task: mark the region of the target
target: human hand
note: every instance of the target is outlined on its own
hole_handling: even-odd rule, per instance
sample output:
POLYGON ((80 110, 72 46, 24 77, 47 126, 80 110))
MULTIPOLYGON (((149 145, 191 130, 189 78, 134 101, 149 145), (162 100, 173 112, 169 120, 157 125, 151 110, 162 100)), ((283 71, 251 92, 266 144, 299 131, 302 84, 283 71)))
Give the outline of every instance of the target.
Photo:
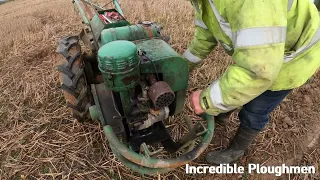
POLYGON ((196 114, 198 115, 202 115, 204 112, 201 106, 200 101, 200 95, 202 91, 203 90, 200 90, 193 92, 190 97, 190 103, 191 107, 196 114))

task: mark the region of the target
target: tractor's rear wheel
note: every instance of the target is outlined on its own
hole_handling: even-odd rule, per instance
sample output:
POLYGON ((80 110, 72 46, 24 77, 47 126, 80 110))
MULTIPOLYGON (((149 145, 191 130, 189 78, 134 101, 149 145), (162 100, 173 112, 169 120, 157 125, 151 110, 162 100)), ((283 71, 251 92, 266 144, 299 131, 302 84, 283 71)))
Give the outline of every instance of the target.
POLYGON ((60 73, 60 78, 61 88, 63 92, 67 105, 71 110, 73 117, 82 122, 83 121, 89 118, 89 108, 92 104, 92 96, 90 92, 90 86, 88 85, 85 73, 84 64, 82 56, 81 47, 79 43, 79 38, 76 36, 69 36, 61 39, 58 45, 57 52, 61 54, 64 60, 64 63, 58 66, 57 69, 60 73))

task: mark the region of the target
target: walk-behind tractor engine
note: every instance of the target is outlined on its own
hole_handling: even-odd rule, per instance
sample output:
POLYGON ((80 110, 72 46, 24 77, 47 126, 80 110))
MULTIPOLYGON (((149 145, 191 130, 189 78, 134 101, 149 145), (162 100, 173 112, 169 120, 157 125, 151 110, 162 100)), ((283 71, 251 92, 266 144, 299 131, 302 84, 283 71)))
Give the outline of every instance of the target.
POLYGON ((126 20, 118 2, 114 0, 115 9, 106 10, 88 0, 74 0, 74 5, 81 16, 85 27, 79 36, 73 36, 65 37, 60 40, 57 52, 63 55, 67 61, 64 65, 57 66, 61 76, 61 86, 68 105, 71 109, 74 117, 81 121, 90 117, 94 120, 99 120, 102 124, 111 149, 118 159, 124 164, 135 171, 145 174, 163 173, 185 164, 197 158, 206 148, 211 140, 214 127, 213 118, 207 118, 207 127, 195 125, 187 118, 182 122, 187 124, 189 132, 178 141, 174 141, 169 134, 164 123, 169 117, 178 113, 182 110, 186 96, 186 91, 188 84, 188 66, 184 59, 167 44, 168 38, 161 35, 159 26, 150 22, 143 22, 132 25, 126 20), (173 159, 159 159, 155 156, 163 151, 171 153, 182 152, 179 156, 173 159), (80 38, 84 44, 91 52, 81 52, 79 40, 80 38))

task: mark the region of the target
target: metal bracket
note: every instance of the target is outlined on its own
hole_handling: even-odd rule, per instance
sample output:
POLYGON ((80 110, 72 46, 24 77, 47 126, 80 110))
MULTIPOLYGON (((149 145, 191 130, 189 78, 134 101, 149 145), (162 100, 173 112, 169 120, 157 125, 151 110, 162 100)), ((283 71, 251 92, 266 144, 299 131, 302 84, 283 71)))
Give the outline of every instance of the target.
POLYGON ((148 145, 147 147, 146 143, 142 143, 140 147, 140 151, 144 153, 144 154, 147 158, 151 158, 150 157, 155 155, 158 154, 164 150, 164 149, 163 147, 158 149, 159 150, 153 151, 153 152, 149 150, 148 145))

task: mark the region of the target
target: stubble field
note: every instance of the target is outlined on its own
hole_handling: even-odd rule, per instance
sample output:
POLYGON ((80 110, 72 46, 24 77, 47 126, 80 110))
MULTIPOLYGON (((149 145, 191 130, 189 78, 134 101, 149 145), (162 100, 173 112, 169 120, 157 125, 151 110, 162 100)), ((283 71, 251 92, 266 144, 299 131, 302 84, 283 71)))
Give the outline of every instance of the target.
MULTIPOLYGON (((59 88, 58 75, 56 69, 60 56, 55 53, 57 40, 63 35, 77 35, 82 28, 80 17, 74 12, 71 0, 15 0, 0 5, 0 179, 213 179, 277 179, 272 175, 245 174, 241 175, 186 175, 183 167, 167 174, 152 176, 141 176, 124 167, 113 155, 108 146, 100 125, 93 122, 80 123, 71 117, 59 88)), ((319 179, 320 153, 319 145, 320 127, 320 76, 317 75, 306 85, 294 91, 276 110, 266 128, 253 143, 246 156, 240 159, 239 164, 245 166, 249 163, 259 163, 265 165, 312 165, 318 167, 318 173, 313 175, 284 175, 279 179, 319 179)), ((123 0, 121 2, 127 19, 131 22, 137 22, 141 20, 151 20, 164 26, 165 33, 171 35, 171 46, 181 54, 192 38, 193 32, 193 10, 189 2, 185 0, 123 0)), ((221 49, 217 48, 196 71, 191 74, 189 84, 190 90, 201 89, 220 76, 232 61, 221 49)), ((212 143, 207 151, 220 149, 226 147, 233 136, 238 125, 237 113, 233 113, 231 122, 225 127, 218 126, 212 143)), ((170 120, 178 128, 173 128, 173 133, 179 137, 182 122, 180 116, 170 120)), ((202 156, 192 165, 205 165, 204 157, 202 156)), ((185 108, 184 114, 191 114, 189 109, 185 108)))

